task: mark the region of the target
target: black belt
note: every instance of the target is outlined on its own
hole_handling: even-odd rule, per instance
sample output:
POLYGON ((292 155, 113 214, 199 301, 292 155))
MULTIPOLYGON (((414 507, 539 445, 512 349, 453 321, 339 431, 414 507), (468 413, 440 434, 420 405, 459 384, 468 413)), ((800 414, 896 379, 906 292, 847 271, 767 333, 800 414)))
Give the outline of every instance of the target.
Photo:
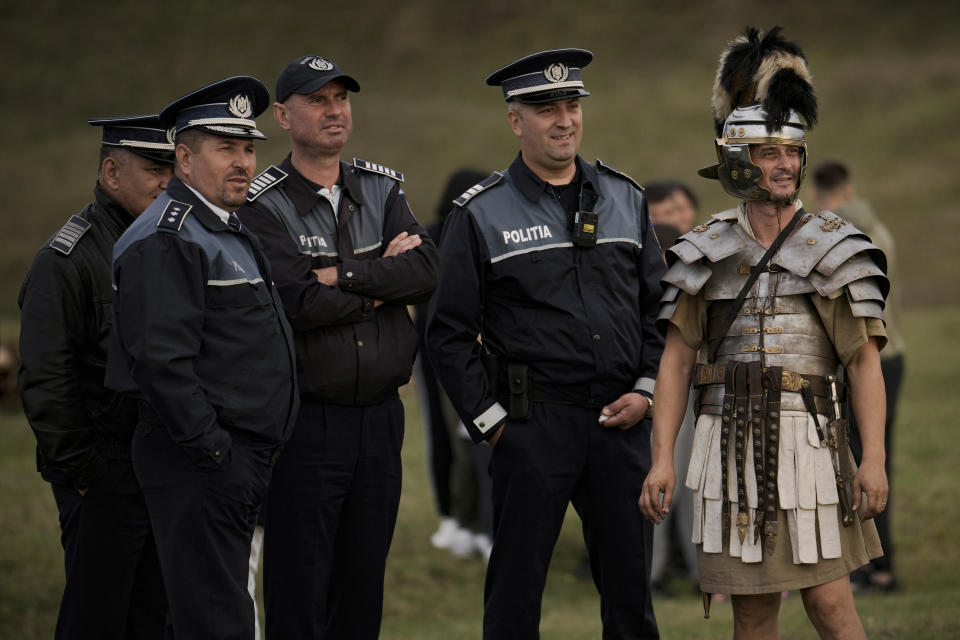
MULTIPOLYGON (((549 388, 535 388, 530 391, 531 399, 534 402, 600 409, 608 404, 595 401, 588 400, 581 388, 576 389, 560 386, 549 388)), ((498 401, 505 407, 509 406, 510 394, 499 394, 498 401)))

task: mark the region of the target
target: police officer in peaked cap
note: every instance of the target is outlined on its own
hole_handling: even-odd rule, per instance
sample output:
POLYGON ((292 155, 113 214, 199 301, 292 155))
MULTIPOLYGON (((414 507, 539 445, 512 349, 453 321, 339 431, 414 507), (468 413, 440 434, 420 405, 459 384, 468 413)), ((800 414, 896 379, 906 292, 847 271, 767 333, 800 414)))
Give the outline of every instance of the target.
POLYGON ((110 267, 112 246, 126 228, 161 194, 172 174, 173 149, 156 115, 90 119, 88 123, 101 128, 100 164, 93 200, 41 246, 20 291, 21 324, 19 385, 25 413, 37 439, 37 463, 42 477, 50 483, 58 509, 65 557, 66 580, 55 633, 55 638, 162 638, 167 605, 147 508, 130 460, 130 440, 137 421, 136 404, 102 385, 111 320, 110 301, 112 297, 110 267))
POLYGON ((114 249, 115 319, 108 364, 107 385, 138 397, 140 414, 132 446, 133 462, 149 508, 170 605, 169 621, 175 637, 253 638, 255 606, 246 588, 252 535, 274 461, 291 432, 298 405, 292 335, 260 244, 238 221, 234 211, 243 203, 256 168, 255 141, 264 138, 253 119, 268 106, 269 92, 256 78, 240 76, 213 83, 172 102, 159 114, 175 145, 175 174, 164 192, 120 238, 114 249))
POLYGON ((489 75, 487 84, 502 87, 510 129, 519 141, 520 152, 508 168, 494 173, 454 200, 441 243, 441 281, 432 301, 427 329, 428 350, 443 385, 474 441, 491 444, 495 537, 485 585, 484 639, 539 638, 540 605, 550 559, 568 504, 572 502, 582 520, 594 581, 600 594, 604 638, 657 638, 649 585, 651 526, 636 514, 636 502, 650 462, 651 399, 663 339, 654 326, 664 264, 649 218, 642 188, 624 174, 598 161, 589 164, 578 155, 583 123, 581 99, 589 95, 581 74, 593 55, 582 49, 557 49, 529 55, 489 75))

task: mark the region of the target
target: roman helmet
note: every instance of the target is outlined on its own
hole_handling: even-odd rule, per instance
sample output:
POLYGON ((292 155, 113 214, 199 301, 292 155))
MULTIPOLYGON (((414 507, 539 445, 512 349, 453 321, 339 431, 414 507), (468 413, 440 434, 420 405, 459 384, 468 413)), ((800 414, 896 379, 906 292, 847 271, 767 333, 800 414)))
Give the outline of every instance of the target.
POLYGON ((749 148, 751 144, 779 144, 801 146, 801 168, 794 199, 805 175, 807 160, 805 134, 817 121, 817 101, 804 54, 798 46, 782 38, 778 26, 765 33, 749 26, 744 33, 731 41, 721 55, 713 92, 713 117, 717 137, 715 142, 718 164, 700 170, 698 175, 719 180, 726 193, 742 199, 760 201, 770 199, 769 191, 759 186, 762 170, 750 160, 749 148))

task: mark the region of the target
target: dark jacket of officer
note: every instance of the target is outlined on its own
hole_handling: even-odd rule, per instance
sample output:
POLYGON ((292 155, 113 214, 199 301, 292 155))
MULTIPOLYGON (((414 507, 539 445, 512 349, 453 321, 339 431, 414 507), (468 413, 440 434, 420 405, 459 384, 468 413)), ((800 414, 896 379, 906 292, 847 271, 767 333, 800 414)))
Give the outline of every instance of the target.
POLYGON ((242 222, 258 236, 269 258, 288 317, 295 332, 301 395, 312 402, 351 405, 368 405, 396 395, 398 387, 409 381, 417 345, 416 332, 405 305, 426 301, 436 286, 437 248, 423 227, 417 222, 397 179, 359 166, 363 161, 340 163, 340 202, 335 216, 328 199, 293 167, 289 155, 280 165, 269 168, 254 180, 246 205, 237 212, 242 222), (403 231, 422 236, 422 245, 397 256, 379 259, 390 240, 403 231), (333 266, 338 267, 339 287, 329 287, 319 283, 311 270, 333 266), (387 301, 375 308, 374 300, 387 301))
POLYGON ((274 451, 289 437, 298 409, 293 338, 258 240, 245 230, 232 230, 178 178, 172 178, 167 188, 118 241, 114 250, 115 324, 108 363, 107 384, 116 389, 139 393, 141 422, 165 429, 199 467, 217 468, 234 440, 252 448, 274 451))
POLYGON ((136 218, 97 185, 94 190, 95 200, 77 214, 39 250, 21 288, 18 300, 22 313, 20 340, 21 368, 18 380, 25 413, 37 439, 37 464, 43 479, 84 489, 104 470, 106 458, 130 460, 130 441, 137 421, 137 403, 103 386, 112 316, 111 260, 113 244, 136 218))
POLYGON ((519 154, 507 171, 495 173, 460 197, 445 224, 441 246, 441 284, 432 301, 427 333, 429 355, 449 396, 475 441, 489 438, 496 429, 480 417, 499 413, 490 410, 497 401, 506 408, 508 391, 503 366, 509 363, 527 364, 534 399, 558 401, 563 404, 602 407, 636 387, 651 394, 664 341, 655 324, 665 264, 648 216, 642 189, 627 177, 599 163, 592 165, 577 157, 575 182, 561 194, 530 171, 519 154), (595 247, 574 246, 571 211, 595 212, 598 216, 595 247), (483 349, 499 360, 500 391, 495 394, 481 360, 477 335, 482 337, 483 349))

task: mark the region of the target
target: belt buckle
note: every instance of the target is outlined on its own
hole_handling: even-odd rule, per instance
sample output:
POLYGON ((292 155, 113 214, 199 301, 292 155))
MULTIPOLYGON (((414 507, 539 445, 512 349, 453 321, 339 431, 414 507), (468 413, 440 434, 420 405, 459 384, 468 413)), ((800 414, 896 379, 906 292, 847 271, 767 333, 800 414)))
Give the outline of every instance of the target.
POLYGON ((809 381, 805 379, 798 373, 792 371, 784 370, 781 376, 781 388, 788 391, 797 392, 809 386, 809 381))

